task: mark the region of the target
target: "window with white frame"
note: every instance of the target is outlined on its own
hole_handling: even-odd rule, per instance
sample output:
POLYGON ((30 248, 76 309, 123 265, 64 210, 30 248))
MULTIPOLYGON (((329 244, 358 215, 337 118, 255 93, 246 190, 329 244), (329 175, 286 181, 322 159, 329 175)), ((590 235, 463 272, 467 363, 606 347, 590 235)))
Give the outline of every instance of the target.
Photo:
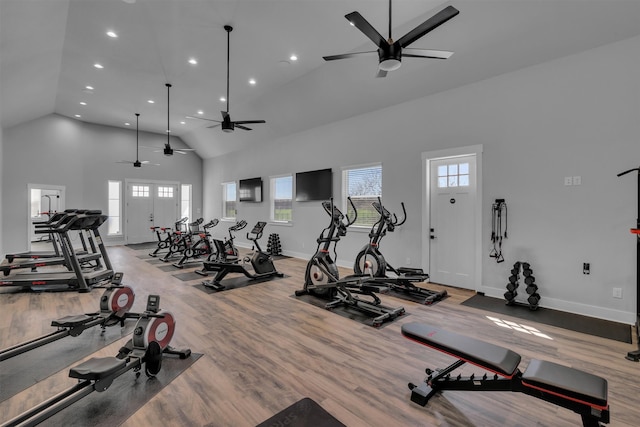
POLYGON ((283 176, 273 177, 270 180, 271 220, 275 222, 284 222, 288 223, 292 221, 293 180, 293 175, 287 175, 283 176))
POLYGON ((236 208, 237 204, 236 199, 236 182, 227 182, 222 184, 223 188, 223 198, 222 202, 223 212, 222 214, 223 218, 235 219, 237 213, 236 208))
POLYGON ((463 162, 463 163, 438 166, 438 188, 457 187, 462 187, 469 186, 469 162, 463 162))
POLYGON ((182 184, 181 187, 181 218, 191 218, 191 202, 192 184, 182 184))
POLYGON ((380 197, 382 197, 382 164, 353 167, 343 169, 343 208, 350 218, 354 215, 353 210, 346 197, 350 197, 356 207, 358 214, 357 220, 352 226, 365 227, 370 227, 379 219, 379 215, 372 205, 380 197))
POLYGON ((139 197, 146 198, 150 197, 150 187, 147 185, 132 185, 132 197, 139 197))
POLYGON ((109 236, 122 235, 121 219, 122 205, 121 201, 122 187, 121 181, 108 181, 108 211, 107 232, 109 236))
POLYGON ((157 189, 157 193, 158 198, 173 198, 174 196, 174 187, 170 186, 158 186, 157 189))

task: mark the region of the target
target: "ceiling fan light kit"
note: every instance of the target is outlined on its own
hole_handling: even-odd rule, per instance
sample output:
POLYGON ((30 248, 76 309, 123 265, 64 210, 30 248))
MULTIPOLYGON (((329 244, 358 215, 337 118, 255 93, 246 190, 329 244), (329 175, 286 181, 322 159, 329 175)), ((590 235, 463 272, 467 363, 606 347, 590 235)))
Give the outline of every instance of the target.
MULTIPOLYGON (((418 49, 408 49, 409 45, 454 17, 460 13, 454 6, 448 6, 410 31, 395 42, 392 37, 392 2, 389 0, 389 36, 387 40, 359 13, 355 11, 345 15, 346 19, 372 41, 376 44, 379 61, 377 77, 385 77, 387 72, 397 70, 401 65, 403 49, 411 50, 404 55, 408 57, 421 58, 448 59, 454 52, 418 49)), ((327 61, 350 58, 364 54, 370 54, 376 51, 364 51, 323 57, 327 61)))

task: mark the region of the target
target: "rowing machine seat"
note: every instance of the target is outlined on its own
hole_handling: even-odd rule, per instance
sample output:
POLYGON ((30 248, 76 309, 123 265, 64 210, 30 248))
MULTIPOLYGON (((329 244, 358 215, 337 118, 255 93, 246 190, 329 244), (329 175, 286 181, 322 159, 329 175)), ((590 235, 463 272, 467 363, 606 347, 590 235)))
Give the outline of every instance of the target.
POLYGON ((71 315, 60 318, 52 321, 50 326, 59 327, 74 327, 78 326, 83 325, 95 319, 95 316, 91 316, 84 314, 78 315, 71 315))
POLYGON ((100 358, 92 358, 72 368, 69 373, 69 377, 85 380, 99 380, 114 374, 118 371, 126 366, 126 360, 115 358, 117 357, 102 357, 100 358))

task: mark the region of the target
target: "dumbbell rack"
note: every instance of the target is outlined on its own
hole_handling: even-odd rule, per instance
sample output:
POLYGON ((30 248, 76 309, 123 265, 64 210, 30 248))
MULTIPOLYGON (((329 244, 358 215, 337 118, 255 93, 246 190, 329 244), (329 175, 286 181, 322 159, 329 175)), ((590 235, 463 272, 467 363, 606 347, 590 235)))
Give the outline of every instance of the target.
POLYGON ((509 282, 506 287, 508 291, 503 294, 507 305, 519 305, 528 306, 530 310, 537 310, 539 303, 541 297, 538 292, 538 287, 535 283, 535 279, 530 264, 526 262, 517 261, 514 265, 509 278, 509 282), (526 291, 529 296, 526 303, 516 300, 518 294, 517 289, 520 284, 520 272, 522 272, 526 286, 526 291))
POLYGON ((281 255, 282 251, 281 250, 281 246, 280 242, 279 235, 275 233, 271 233, 273 234, 270 234, 268 243, 267 248, 267 253, 268 253, 273 256, 281 255))

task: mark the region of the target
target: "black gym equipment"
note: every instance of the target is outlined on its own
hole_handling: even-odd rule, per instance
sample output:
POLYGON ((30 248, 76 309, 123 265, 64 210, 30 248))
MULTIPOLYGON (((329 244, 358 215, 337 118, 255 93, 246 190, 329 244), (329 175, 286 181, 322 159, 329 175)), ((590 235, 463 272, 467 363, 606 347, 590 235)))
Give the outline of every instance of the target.
POLYGON ((147 309, 141 316, 135 326, 132 338, 120 350, 116 357, 94 357, 70 369, 69 376, 78 380, 77 384, 43 402, 29 410, 3 423, 1 427, 28 426, 33 426, 38 424, 81 399, 94 391, 102 392, 108 389, 115 379, 129 371, 133 371, 137 379, 140 375, 140 371, 144 368, 145 374, 149 377, 154 377, 160 372, 164 353, 176 355, 185 360, 192 352, 188 349, 174 349, 169 344, 175 331, 175 320, 172 314, 159 308, 159 295, 149 295, 147 303, 147 309))
POLYGON ((505 199, 496 199, 492 206, 492 232, 491 239, 493 247, 489 255, 490 257, 495 258, 497 263, 501 263, 505 261, 502 252, 502 247, 503 239, 508 238, 507 229, 508 222, 507 219, 507 207, 505 199), (504 230, 503 227, 503 214, 504 216, 504 230))
POLYGON ((356 257, 354 265, 354 274, 359 275, 368 274, 374 277, 386 278, 385 283, 400 296, 405 295, 419 298, 423 304, 431 304, 447 297, 447 291, 434 291, 417 286, 413 283, 424 282, 430 277, 420 268, 413 268, 405 267, 395 268, 387 262, 380 250, 380 242, 387 232, 393 232, 395 228, 404 224, 407 220, 405 205, 401 203, 403 214, 402 220, 398 220, 396 213, 392 214, 383 206, 379 196, 378 201, 371 204, 381 217, 373 225, 369 234, 369 243, 362 248, 356 257), (389 273, 393 274, 392 278, 389 273))
POLYGON ((635 228, 630 229, 631 233, 636 235, 636 313, 636 341, 638 346, 638 350, 628 352, 626 358, 629 360, 637 362, 640 361, 640 166, 617 174, 618 178, 632 172, 637 172, 637 178, 638 182, 637 187, 638 194, 637 195, 637 201, 638 205, 637 210, 637 220, 635 228))
POLYGON ((191 245, 193 235, 200 233, 200 225, 204 222, 203 218, 198 218, 197 220, 188 224, 188 230, 185 231, 181 230, 175 230, 173 234, 175 237, 169 247, 169 250, 164 257, 160 258, 163 262, 167 262, 174 256, 182 255, 185 249, 191 245))
POLYGON ((535 283, 535 278, 529 262, 517 261, 511 270, 511 274, 508 279, 509 281, 506 286, 507 290, 504 294, 504 297, 507 305, 519 305, 528 306, 530 310, 537 310, 541 297, 538 292, 538 287, 535 283), (526 286, 526 293, 529 295, 526 303, 523 302, 516 299, 518 294, 517 290, 520 284, 520 271, 524 277, 524 282, 526 286))
POLYGON ((69 213, 57 223, 50 224, 47 228, 36 230, 36 233, 45 234, 54 234, 61 247, 61 252, 64 258, 63 264, 71 271, 37 272, 11 274, 0 281, 0 287, 4 286, 8 287, 15 286, 38 291, 43 290, 76 290, 80 292, 89 292, 94 285, 108 281, 113 277, 114 272, 107 252, 98 229, 109 218, 99 210, 90 210, 69 213), (89 270, 83 268, 83 264, 76 253, 69 235, 70 231, 86 232, 92 253, 99 253, 100 257, 95 260, 97 264, 89 270))
MULTIPOLYGON (((244 258, 242 263, 235 262, 207 261, 203 262, 203 269, 195 272, 200 274, 208 272, 216 272, 215 277, 211 280, 206 280, 202 282, 203 286, 219 291, 224 290, 226 286, 220 282, 230 273, 240 273, 253 280, 259 279, 263 279, 276 276, 283 277, 282 273, 277 271, 273 263, 273 258, 267 253, 262 250, 258 241, 262 237, 266 222, 259 221, 250 232, 247 233, 247 239, 254 243, 254 249, 253 254, 244 258), (247 261, 251 264, 252 270, 248 270, 246 265, 247 261)), ((218 253, 225 251, 225 244, 219 240, 214 240, 218 253)))
MULTIPOLYGON (((214 245, 216 249, 215 254, 215 259, 208 259, 207 261, 223 263, 235 263, 239 262, 239 254, 238 250, 234 244, 235 237, 235 233, 243 229, 247 226, 247 222, 244 220, 240 220, 228 228, 229 237, 223 241, 218 239, 213 239, 214 245)), ((203 276, 208 276, 208 273, 203 269, 199 270, 194 271, 203 276)))
POLYGON ((406 310, 402 307, 393 308, 382 305, 380 298, 375 294, 389 292, 389 287, 385 282, 386 278, 378 278, 367 275, 353 275, 340 279, 338 268, 330 254, 330 249, 333 242, 333 251, 337 260, 337 242, 346 235, 348 226, 352 225, 357 219, 357 210, 352 200, 347 199, 353 210, 354 214, 353 218, 344 215, 333 203, 333 199, 322 202, 322 206, 330 218, 329 226, 323 229, 317 240, 317 251, 308 262, 305 273, 305 281, 303 289, 295 292, 296 297, 309 294, 330 300, 324 308, 331 309, 341 306, 351 307, 374 317, 371 324, 376 327, 381 326, 384 321, 392 320, 404 314, 406 310), (372 301, 365 301, 354 294, 369 296, 372 301))
POLYGON ((173 266, 181 269, 188 263, 197 261, 197 262, 201 261, 203 257, 208 261, 214 254, 213 248, 211 244, 209 229, 213 228, 219 223, 219 219, 214 219, 203 225, 203 230, 197 234, 199 239, 194 241, 194 234, 190 236, 190 238, 186 240, 186 246, 179 261, 173 263, 173 266))
MULTIPOLYGON (((156 233, 158 239, 157 248, 153 252, 149 253, 150 256, 155 257, 166 250, 168 250, 173 243, 178 241, 176 235, 172 231, 172 227, 150 227, 151 230, 156 233)), ((183 231, 184 225, 188 220, 188 217, 184 217, 174 223, 173 231, 183 231)))
POLYGON ((409 383, 411 401, 424 407, 436 393, 446 390, 469 391, 505 391, 520 392, 571 410, 581 415, 583 427, 600 427, 602 423, 609 423, 608 387, 607 380, 587 372, 546 361, 532 359, 523 373, 517 368, 521 360, 520 355, 509 349, 459 334, 416 322, 404 324, 401 329, 404 336, 416 342, 445 353, 458 359, 448 367, 434 370, 426 369, 427 377, 420 385, 409 383), (453 376, 452 372, 465 364, 469 363, 491 373, 480 376, 471 375, 466 377, 461 375, 453 376))
POLYGON ((52 321, 50 325, 58 330, 43 336, 0 350, 0 362, 66 337, 77 337, 84 331, 95 326, 100 326, 104 334, 105 328, 119 324, 123 327, 125 319, 139 318, 141 314, 129 313, 135 299, 135 295, 133 289, 127 286, 121 285, 123 273, 116 273, 111 283, 100 298, 100 312, 66 316, 52 321))

